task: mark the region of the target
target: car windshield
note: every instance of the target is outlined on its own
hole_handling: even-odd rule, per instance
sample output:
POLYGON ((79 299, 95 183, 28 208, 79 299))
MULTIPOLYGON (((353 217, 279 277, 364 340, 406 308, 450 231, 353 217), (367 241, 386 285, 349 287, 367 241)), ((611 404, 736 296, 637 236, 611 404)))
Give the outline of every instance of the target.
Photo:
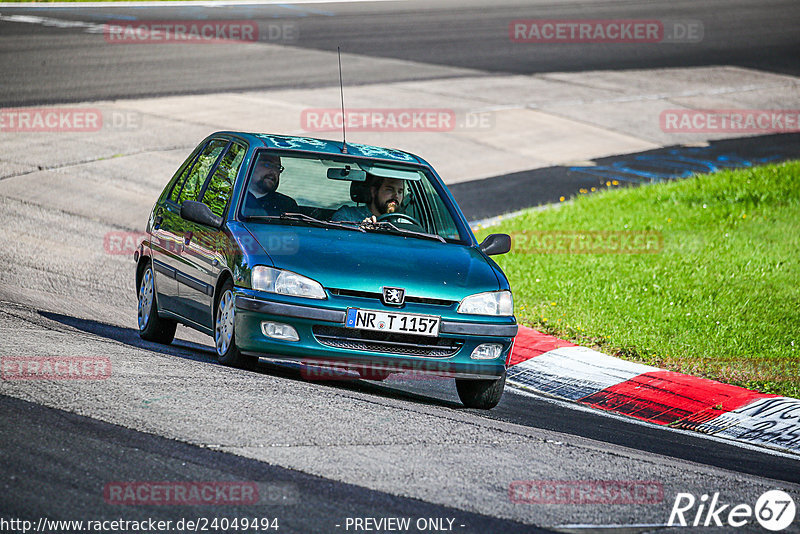
POLYGON ((415 237, 462 243, 468 242, 432 181, 429 171, 421 167, 374 161, 325 156, 273 154, 264 151, 256 155, 245 186, 239 214, 243 220, 279 224, 300 224, 333 227, 350 227, 371 232, 383 232, 415 237))

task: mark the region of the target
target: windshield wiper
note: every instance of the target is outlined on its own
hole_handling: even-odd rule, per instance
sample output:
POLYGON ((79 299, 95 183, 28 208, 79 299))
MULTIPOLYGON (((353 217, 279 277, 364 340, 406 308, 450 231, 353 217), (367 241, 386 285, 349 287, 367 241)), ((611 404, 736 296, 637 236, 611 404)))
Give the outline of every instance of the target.
POLYGON ((280 215, 254 215, 245 217, 245 220, 279 220, 300 221, 323 228, 338 228, 363 232, 366 231, 358 226, 335 222, 322 220, 300 213, 287 212, 280 215))
POLYGON ((406 235, 423 238, 437 240, 443 243, 448 243, 444 238, 437 234, 433 234, 401 228, 390 222, 386 221, 380 221, 378 222, 366 222, 361 224, 361 228, 372 229, 388 229, 402 235, 406 235))

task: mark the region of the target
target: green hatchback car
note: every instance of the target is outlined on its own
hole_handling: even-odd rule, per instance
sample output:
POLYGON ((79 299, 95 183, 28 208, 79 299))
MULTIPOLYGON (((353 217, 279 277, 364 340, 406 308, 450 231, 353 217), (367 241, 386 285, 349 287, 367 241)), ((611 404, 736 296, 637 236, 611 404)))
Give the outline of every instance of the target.
POLYGON ((300 363, 307 378, 335 378, 340 372, 378 381, 394 373, 454 377, 460 399, 468 407, 490 409, 498 403, 504 390, 506 366, 517 330, 512 295, 506 275, 489 256, 510 251, 510 236, 494 233, 478 244, 457 204, 434 169, 418 156, 394 149, 302 137, 218 131, 201 142, 168 182, 148 218, 147 235, 135 252, 139 332, 143 339, 164 343, 172 342, 178 322, 213 336, 219 362, 245 368, 262 357, 300 363))

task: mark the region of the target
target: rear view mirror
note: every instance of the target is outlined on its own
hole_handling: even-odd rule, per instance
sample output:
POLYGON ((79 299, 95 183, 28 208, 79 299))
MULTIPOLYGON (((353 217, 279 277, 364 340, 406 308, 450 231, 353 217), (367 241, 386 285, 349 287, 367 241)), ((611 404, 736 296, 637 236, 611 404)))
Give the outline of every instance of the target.
POLYGON ((214 214, 208 206, 200 201, 183 201, 180 214, 181 218, 193 222, 218 229, 222 226, 222 218, 214 214))
POLYGON ((329 168, 327 171, 327 178, 337 180, 344 180, 354 182, 362 182, 366 181, 367 172, 357 169, 352 169, 348 164, 344 167, 329 168))
POLYGON ((479 246, 480 250, 489 255, 495 255, 504 254, 510 251, 511 247, 511 237, 506 234, 489 234, 479 246))
POLYGON ((392 178, 404 180, 419 181, 421 176, 419 171, 394 168, 367 164, 359 164, 360 167, 367 172, 373 175, 386 178, 392 178))

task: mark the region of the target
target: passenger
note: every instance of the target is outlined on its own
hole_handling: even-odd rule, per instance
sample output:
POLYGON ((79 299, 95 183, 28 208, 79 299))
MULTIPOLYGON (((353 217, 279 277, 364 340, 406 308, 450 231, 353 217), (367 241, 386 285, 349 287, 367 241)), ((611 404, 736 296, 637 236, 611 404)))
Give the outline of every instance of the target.
POLYGON ((359 206, 343 206, 336 211, 331 218, 332 221, 352 221, 375 222, 379 216, 390 213, 394 213, 398 211, 403 200, 404 196, 405 181, 401 179, 378 177, 374 177, 369 188, 370 195, 369 202, 359 206))
POLYGON ((298 212, 298 206, 295 200, 288 196, 276 191, 280 181, 280 176, 284 169, 278 156, 261 155, 254 166, 244 204, 244 213, 251 216, 256 215, 280 215, 287 212, 298 212))

